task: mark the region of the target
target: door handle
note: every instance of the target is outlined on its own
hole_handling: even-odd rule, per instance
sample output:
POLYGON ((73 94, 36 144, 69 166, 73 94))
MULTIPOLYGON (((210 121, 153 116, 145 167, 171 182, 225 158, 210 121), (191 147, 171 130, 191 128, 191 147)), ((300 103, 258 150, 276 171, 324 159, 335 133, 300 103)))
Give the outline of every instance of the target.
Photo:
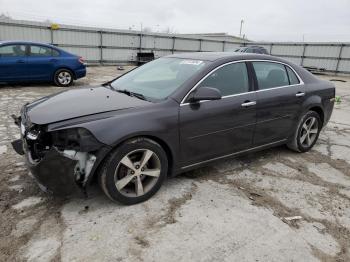
POLYGON ((243 103, 240 105, 243 107, 248 107, 256 105, 256 101, 248 101, 243 103))
POLYGON ((20 63, 25 63, 25 61, 23 60, 18 60, 15 62, 20 63))
POLYGON ((305 96, 305 93, 303 92, 298 92, 297 94, 296 92, 296 97, 301 97, 305 96))

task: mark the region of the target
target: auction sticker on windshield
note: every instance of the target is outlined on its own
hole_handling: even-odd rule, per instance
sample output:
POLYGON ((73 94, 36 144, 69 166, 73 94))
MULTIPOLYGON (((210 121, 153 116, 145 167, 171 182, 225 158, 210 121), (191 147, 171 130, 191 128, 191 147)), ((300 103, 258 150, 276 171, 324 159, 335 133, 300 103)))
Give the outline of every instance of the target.
POLYGON ((182 60, 180 64, 195 65, 199 65, 203 63, 203 61, 199 60, 182 60))

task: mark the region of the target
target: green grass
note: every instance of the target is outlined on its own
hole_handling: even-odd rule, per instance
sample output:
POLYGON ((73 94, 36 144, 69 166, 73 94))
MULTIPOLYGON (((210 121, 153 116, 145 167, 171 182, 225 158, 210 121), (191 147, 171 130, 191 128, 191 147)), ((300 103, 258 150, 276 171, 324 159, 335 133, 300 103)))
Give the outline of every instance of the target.
POLYGON ((341 97, 340 96, 336 96, 335 98, 335 102, 338 104, 342 103, 341 102, 341 97))

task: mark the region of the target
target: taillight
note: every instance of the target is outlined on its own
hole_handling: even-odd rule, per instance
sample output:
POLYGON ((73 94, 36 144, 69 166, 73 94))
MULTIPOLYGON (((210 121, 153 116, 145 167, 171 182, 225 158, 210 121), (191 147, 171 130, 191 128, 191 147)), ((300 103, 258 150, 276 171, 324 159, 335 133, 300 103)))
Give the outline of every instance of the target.
POLYGON ((84 57, 79 57, 78 60, 81 64, 85 64, 85 62, 83 58, 84 57))

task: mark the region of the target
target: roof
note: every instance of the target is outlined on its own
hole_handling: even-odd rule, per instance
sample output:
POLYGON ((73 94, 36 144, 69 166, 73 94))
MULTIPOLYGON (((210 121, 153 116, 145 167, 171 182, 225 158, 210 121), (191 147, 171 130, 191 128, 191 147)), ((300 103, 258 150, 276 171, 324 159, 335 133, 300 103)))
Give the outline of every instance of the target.
POLYGON ((208 39, 220 41, 226 41, 245 42, 251 42, 247 39, 225 33, 220 33, 199 33, 181 34, 177 34, 183 36, 195 37, 199 38, 197 37, 208 39))
POLYGON ((47 46, 52 47, 56 47, 50 44, 48 44, 36 42, 28 41, 16 40, 14 41, 0 41, 0 45, 5 44, 33 44, 47 46))
POLYGON ((267 49, 265 47, 256 45, 250 45, 246 46, 240 46, 239 49, 248 48, 254 48, 267 49))
POLYGON ((263 59, 280 61, 281 59, 269 55, 255 54, 251 53, 229 52, 193 52, 189 53, 175 54, 167 56, 168 57, 178 58, 189 59, 197 60, 210 61, 214 61, 222 59, 229 59, 236 60, 263 59))

